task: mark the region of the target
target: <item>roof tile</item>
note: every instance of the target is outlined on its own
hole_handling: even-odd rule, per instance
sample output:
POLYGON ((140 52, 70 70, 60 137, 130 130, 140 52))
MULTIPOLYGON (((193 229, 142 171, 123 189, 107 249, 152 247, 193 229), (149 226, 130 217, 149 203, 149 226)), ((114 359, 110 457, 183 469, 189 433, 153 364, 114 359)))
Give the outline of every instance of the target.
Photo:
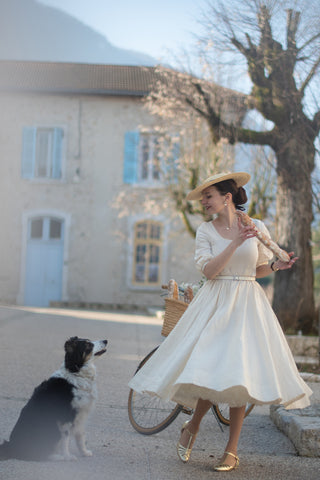
POLYGON ((132 95, 143 96, 147 94, 156 80, 156 67, 87 64, 44 62, 20 61, 0 61, 0 90, 5 91, 24 91, 41 92, 64 93, 83 93, 107 95, 132 95))

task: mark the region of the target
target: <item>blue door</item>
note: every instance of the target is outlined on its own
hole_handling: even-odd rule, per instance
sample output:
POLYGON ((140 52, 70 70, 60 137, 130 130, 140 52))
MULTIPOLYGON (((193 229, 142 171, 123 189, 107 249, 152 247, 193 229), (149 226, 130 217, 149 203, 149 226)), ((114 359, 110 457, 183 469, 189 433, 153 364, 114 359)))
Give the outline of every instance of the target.
POLYGON ((51 217, 34 217, 29 220, 28 225, 28 233, 26 263, 25 296, 24 301, 25 305, 46 307, 50 305, 50 301, 60 301, 62 297, 63 249, 64 251, 64 221, 60 219, 51 217))

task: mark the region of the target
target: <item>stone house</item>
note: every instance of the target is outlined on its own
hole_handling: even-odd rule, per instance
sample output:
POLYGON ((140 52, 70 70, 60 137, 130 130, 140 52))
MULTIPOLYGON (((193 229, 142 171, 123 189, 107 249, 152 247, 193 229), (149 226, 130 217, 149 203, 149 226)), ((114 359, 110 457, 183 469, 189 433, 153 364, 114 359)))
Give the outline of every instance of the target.
POLYGON ((162 306, 161 285, 172 278, 182 281, 196 281, 200 278, 193 261, 194 241, 185 231, 182 221, 172 208, 162 181, 157 150, 157 135, 152 134, 153 120, 143 107, 142 100, 155 80, 155 68, 144 67, 33 62, 0 61, 0 170, 2 214, 0 299, 2 303, 47 306, 52 302, 103 304, 109 306, 127 305, 134 306, 162 306), (150 133, 146 134, 141 131, 141 125, 150 125, 150 133))

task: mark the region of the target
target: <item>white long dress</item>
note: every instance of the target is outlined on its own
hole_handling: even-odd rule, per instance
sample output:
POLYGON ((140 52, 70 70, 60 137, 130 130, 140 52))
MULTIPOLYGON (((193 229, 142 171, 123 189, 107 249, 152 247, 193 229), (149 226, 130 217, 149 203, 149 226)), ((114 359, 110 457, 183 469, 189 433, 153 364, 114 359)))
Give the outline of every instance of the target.
MULTIPOLYGON (((139 392, 147 392, 165 399, 171 399, 186 406, 194 408, 200 398, 216 403, 223 402, 233 406, 242 406, 248 402, 259 405, 266 404, 283 404, 287 409, 307 407, 310 403, 309 399, 312 391, 301 378, 283 332, 263 290, 255 280, 256 267, 268 262, 273 254, 255 238, 246 240, 235 252, 226 267, 215 279, 206 281, 199 291, 174 329, 151 358, 130 381, 129 386, 139 392)), ((223 251, 231 240, 223 238, 217 231, 212 222, 201 224, 197 231, 195 261, 201 271, 209 260, 223 251)), ((270 235, 262 222, 256 221, 259 229, 270 235)))

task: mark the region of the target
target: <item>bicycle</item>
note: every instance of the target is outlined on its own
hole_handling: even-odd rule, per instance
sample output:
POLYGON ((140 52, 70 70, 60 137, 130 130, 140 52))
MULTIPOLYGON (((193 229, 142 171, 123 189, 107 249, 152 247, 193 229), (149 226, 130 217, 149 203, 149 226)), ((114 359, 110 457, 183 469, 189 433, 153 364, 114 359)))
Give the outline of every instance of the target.
MULTIPOLYGON (((134 429, 140 433, 146 435, 152 435, 160 432, 169 426, 177 417, 181 412, 191 416, 193 412, 192 409, 176 403, 172 401, 165 401, 156 396, 152 396, 149 394, 140 394, 130 389, 128 400, 128 413, 130 422, 134 429)), ((221 424, 228 426, 230 424, 229 413, 229 406, 226 404, 212 405, 211 411, 214 415, 221 430, 223 431, 221 424)), ((159 347, 158 345, 142 359, 137 368, 135 373, 137 373, 140 369, 150 358, 159 347)), ((255 406, 252 404, 247 404, 245 414, 246 418, 255 406)))

